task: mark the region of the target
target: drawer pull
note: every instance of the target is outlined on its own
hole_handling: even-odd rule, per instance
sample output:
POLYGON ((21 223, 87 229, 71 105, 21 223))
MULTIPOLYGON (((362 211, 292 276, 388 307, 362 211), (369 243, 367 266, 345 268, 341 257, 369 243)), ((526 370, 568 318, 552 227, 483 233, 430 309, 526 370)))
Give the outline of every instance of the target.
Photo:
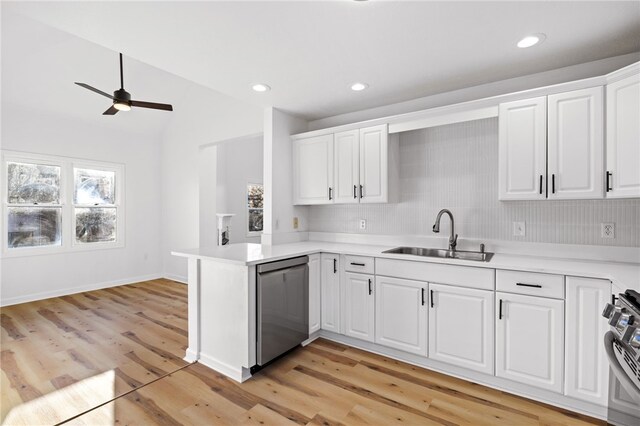
POLYGON ((537 284, 518 283, 515 284, 518 286, 528 287, 537 288, 542 288, 542 286, 537 284))
POLYGON ((351 262, 350 264, 354 266, 363 266, 361 267, 367 266, 363 263, 351 262))

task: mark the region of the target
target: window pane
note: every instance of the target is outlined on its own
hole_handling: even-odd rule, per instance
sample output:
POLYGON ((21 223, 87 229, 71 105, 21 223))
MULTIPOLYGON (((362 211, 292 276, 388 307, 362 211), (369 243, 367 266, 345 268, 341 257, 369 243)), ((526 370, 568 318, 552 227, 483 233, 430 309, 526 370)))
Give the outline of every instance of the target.
POLYGON ((248 214, 249 232, 259 232, 263 230, 263 209, 249 209, 248 214))
POLYGON ((74 168, 74 204, 91 204, 95 205, 102 204, 115 204, 115 172, 98 170, 84 169, 74 168))
POLYGON ((81 243, 108 242, 116 240, 116 208, 75 208, 76 222, 76 241, 81 243))
POLYGON ((55 166, 23 163, 7 162, 8 203, 47 203, 60 204, 60 181, 61 167, 55 166))
POLYGON ((42 246, 55 245, 59 246, 61 243, 61 208, 21 207, 8 207, 8 248, 42 246))
POLYGON ((255 184, 249 184, 248 187, 248 206, 251 210, 251 208, 263 208, 263 185, 255 184))

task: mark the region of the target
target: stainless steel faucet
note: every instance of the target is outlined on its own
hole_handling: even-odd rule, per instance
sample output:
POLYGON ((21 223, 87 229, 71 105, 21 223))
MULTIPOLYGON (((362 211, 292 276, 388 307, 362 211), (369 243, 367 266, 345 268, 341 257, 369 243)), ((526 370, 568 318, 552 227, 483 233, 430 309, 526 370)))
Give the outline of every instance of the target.
POLYGON ((435 224, 433 226, 433 233, 440 233, 440 221, 443 214, 447 214, 450 218, 451 222, 451 227, 449 241, 449 250, 454 251, 456 248, 458 235, 454 232, 454 219, 452 213, 447 209, 442 209, 438 214, 436 218, 435 224))

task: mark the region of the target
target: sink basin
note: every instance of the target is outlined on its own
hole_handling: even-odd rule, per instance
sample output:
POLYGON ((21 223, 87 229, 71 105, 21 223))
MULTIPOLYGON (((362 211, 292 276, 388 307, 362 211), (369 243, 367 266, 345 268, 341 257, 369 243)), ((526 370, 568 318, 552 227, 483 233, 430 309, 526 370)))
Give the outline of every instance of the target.
POLYGON ((453 251, 445 249, 422 248, 418 247, 397 247, 383 252, 383 253, 400 254, 405 254, 418 256, 442 258, 466 260, 488 262, 494 253, 469 251, 461 251, 457 250, 453 251))

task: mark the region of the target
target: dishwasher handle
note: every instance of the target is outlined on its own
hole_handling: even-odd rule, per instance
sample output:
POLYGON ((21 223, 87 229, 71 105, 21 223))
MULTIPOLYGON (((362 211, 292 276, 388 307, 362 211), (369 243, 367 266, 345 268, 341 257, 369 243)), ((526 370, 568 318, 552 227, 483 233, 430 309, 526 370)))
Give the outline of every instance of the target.
POLYGON ((257 270, 258 274, 284 269, 306 264, 308 263, 308 256, 302 256, 298 257, 258 265, 257 270))

